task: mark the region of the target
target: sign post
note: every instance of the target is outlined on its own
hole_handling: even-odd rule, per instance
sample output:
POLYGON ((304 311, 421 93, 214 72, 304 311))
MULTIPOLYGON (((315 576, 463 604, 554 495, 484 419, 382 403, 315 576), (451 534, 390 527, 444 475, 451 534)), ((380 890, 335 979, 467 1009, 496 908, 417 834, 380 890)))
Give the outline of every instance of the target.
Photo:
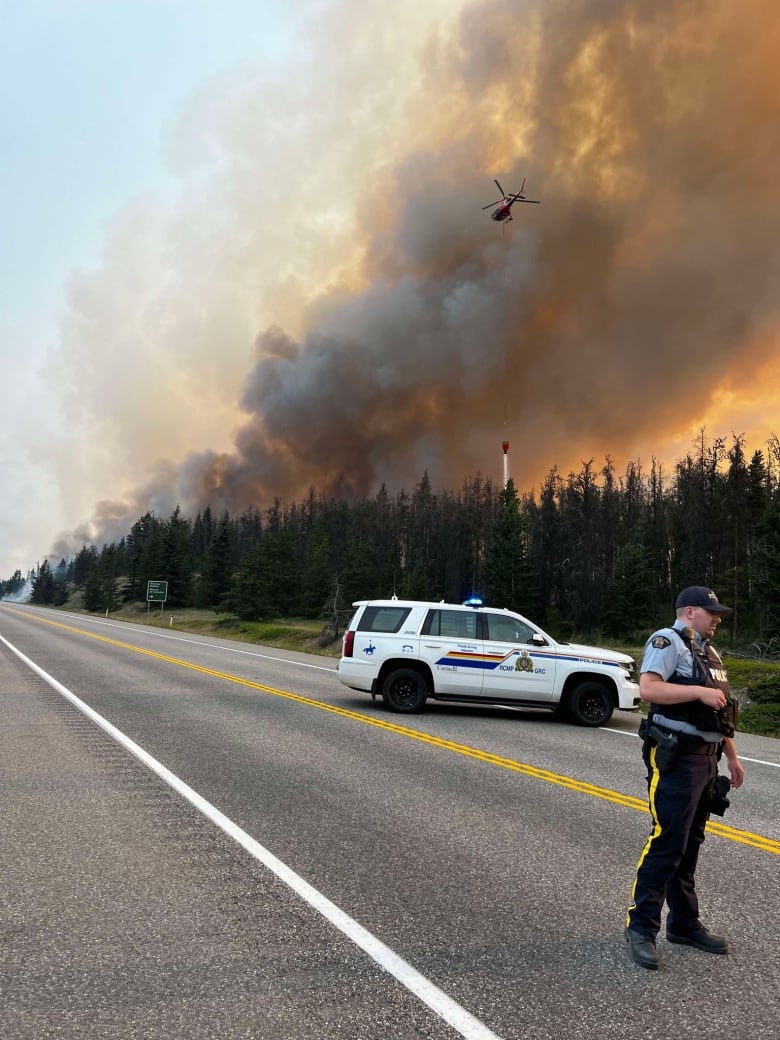
POLYGON ((147 612, 149 612, 151 602, 160 602, 160 611, 162 614, 163 606, 167 599, 168 581, 153 581, 149 580, 147 586, 147 612))

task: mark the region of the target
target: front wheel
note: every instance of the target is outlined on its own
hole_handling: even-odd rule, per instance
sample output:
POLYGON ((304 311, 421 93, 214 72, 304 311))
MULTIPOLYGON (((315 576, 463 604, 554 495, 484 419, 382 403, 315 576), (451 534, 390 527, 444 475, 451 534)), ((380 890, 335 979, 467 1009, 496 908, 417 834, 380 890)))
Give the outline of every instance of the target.
POLYGON ((568 706, 572 717, 577 724, 590 727, 596 727, 606 724, 613 714, 614 706, 610 690, 604 684, 594 681, 585 681, 580 683, 572 690, 568 700, 568 706))
POLYGON ((413 713, 421 711, 427 698, 428 692, 426 683, 422 675, 416 670, 409 668, 399 668, 388 674, 382 685, 382 694, 384 702, 390 710, 399 713, 413 713))

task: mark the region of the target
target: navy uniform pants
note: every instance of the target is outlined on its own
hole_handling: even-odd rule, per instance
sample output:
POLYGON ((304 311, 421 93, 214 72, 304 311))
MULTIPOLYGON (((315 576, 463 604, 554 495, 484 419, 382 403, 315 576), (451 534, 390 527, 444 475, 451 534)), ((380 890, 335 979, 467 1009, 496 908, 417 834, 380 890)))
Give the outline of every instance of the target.
POLYGON ((645 758, 649 795, 649 804, 654 826, 640 857, 626 920, 627 926, 654 940, 661 926, 661 914, 664 901, 668 902, 667 930, 676 934, 687 934, 699 927, 699 910, 695 887, 695 871, 709 813, 708 806, 717 771, 717 755, 679 754, 670 771, 660 774, 655 762, 657 747, 651 746, 645 758))

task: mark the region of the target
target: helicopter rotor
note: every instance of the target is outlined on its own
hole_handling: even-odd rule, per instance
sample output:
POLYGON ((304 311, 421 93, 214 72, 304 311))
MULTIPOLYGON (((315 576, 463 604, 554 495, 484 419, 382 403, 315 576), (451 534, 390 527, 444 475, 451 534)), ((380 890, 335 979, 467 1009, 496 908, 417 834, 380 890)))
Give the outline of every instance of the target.
POLYGON ((504 204, 508 209, 516 202, 525 202, 533 204, 540 204, 540 200, 536 200, 526 199, 523 194, 527 178, 523 178, 522 186, 519 192, 507 194, 504 190, 499 182, 494 177, 494 182, 502 194, 502 198, 481 208, 485 210, 498 205, 504 204))

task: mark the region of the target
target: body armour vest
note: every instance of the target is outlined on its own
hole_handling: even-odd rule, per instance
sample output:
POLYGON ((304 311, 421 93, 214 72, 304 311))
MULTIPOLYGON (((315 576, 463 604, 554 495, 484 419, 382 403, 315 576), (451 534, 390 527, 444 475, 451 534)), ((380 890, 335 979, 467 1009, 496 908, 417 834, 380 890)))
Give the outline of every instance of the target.
MULTIPOLYGON (((686 631, 675 628, 675 632, 691 652, 693 660, 693 675, 684 677, 675 671, 669 678, 668 682, 683 685, 693 685, 719 688, 727 698, 725 707, 717 711, 697 699, 676 704, 663 704, 661 713, 668 718, 688 722, 700 731, 720 732, 728 738, 734 735, 737 723, 737 705, 732 696, 725 669, 717 651, 707 643, 703 648, 699 647, 686 631)), ((658 705, 652 705, 651 716, 658 710, 658 705)))

